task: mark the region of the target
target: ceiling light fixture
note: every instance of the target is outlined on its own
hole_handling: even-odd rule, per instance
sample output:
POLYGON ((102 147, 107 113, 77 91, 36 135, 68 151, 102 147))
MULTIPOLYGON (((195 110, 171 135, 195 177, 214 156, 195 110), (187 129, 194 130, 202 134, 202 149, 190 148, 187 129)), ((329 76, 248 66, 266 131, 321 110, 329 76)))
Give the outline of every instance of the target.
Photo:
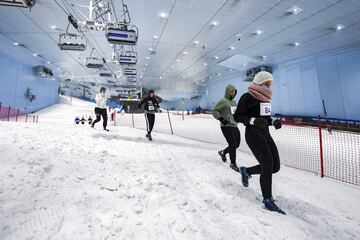
POLYGON ((51 25, 50 27, 51 29, 55 29, 58 28, 54 25, 51 25))
POLYGON ((16 46, 18 46, 20 44, 16 42, 12 43, 16 46))
POLYGON ((159 37, 155 35, 154 34, 153 39, 158 39, 159 37))
POLYGON ((159 79, 163 79, 162 75, 161 77, 160 75, 159 79))
POLYGON ((219 57, 217 56, 212 57, 215 59, 219 59, 219 57))
POLYGON ((168 14, 164 12, 160 12, 158 16, 161 18, 167 18, 168 16, 168 14))
POLYGON ((304 10, 296 6, 294 6, 287 11, 290 15, 291 14, 296 15, 302 11, 304 10))
POLYGON ((333 28, 337 31, 339 31, 345 28, 345 26, 341 24, 338 24, 333 28))
POLYGON ((218 26, 219 24, 219 22, 215 21, 213 21, 213 23, 212 21, 210 25, 213 26, 218 26))
POLYGON ((35 56, 35 57, 39 55, 36 53, 34 53, 33 56, 35 56))
POLYGON ((193 42, 193 45, 197 45, 201 42, 199 41, 197 41, 197 40, 193 42))
POLYGON ((50 60, 49 62, 48 60, 47 64, 51 64, 50 60))
POLYGON ((145 58, 148 60, 151 58, 149 56, 145 58))
POLYGON ((290 46, 296 47, 300 45, 300 43, 298 42, 294 42, 289 44, 292 45, 290 46))
POLYGON ((186 51, 183 52, 184 55, 188 55, 190 53, 186 51))
POLYGON ((263 31, 261 30, 256 30, 255 34, 258 35, 264 34, 263 33, 263 31))
POLYGON ((176 59, 175 62, 178 63, 181 61, 178 59, 176 59))
POLYGON ((227 49, 230 50, 234 50, 236 48, 232 46, 231 46, 227 49))
POLYGON ((149 48, 149 51, 154 51, 154 49, 153 48, 149 48))
POLYGON ((205 66, 209 65, 208 64, 204 62, 203 65, 205 66))
POLYGON ((219 72, 218 71, 217 76, 221 76, 221 73, 219 72))

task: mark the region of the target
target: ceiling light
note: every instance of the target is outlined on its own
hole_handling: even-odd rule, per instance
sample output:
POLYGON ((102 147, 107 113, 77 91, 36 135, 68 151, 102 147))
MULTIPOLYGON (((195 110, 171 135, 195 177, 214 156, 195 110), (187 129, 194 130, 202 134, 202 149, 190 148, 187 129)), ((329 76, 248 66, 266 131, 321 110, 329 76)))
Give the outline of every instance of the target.
POLYGON ((199 41, 197 41, 197 40, 193 42, 193 45, 197 45, 201 42, 199 41))
POLYGON ((159 37, 155 35, 154 34, 153 39, 158 39, 159 37))
POLYGON ((47 64, 51 64, 50 60, 49 62, 48 60, 47 64))
POLYGON ((190 53, 186 51, 183 52, 184 55, 188 55, 190 53))
POLYGON ((151 57, 146 57, 147 60, 151 59, 149 58, 151 57))
POLYGON ((159 79, 162 79, 164 77, 160 76, 159 79))
POLYGON ((181 61, 178 59, 176 59, 175 62, 178 63, 181 61))
POLYGON ((39 55, 36 53, 34 53, 33 56, 35 56, 35 57, 39 55))
POLYGON ((51 29, 55 29, 58 28, 54 25, 50 26, 51 29))
POLYGON ((234 71, 230 68, 228 68, 228 70, 229 72, 234 71))
POLYGON ((219 22, 215 21, 213 21, 213 23, 212 21, 210 25, 213 26, 218 26, 219 24, 219 22))
POLYGON ((218 71, 217 76, 221 76, 221 73, 219 72, 218 71))
POLYGON ((243 35, 239 33, 235 35, 237 36, 235 37, 241 37, 243 35))
POLYGON ((290 44, 291 46, 296 47, 300 45, 300 43, 298 42, 294 42, 290 44))
POLYGON ((295 15, 301 12, 302 11, 304 10, 298 7, 294 6, 295 7, 290 8, 287 12, 291 14, 294 14, 295 15))
POLYGON ((202 81, 203 82, 205 82, 204 78, 202 81))
POLYGON ((247 64, 248 63, 243 63, 243 66, 246 66, 247 64))
POLYGON ((148 63, 145 63, 144 66, 148 66, 148 63))
POLYGON ((231 46, 227 49, 230 50, 234 50, 236 48, 232 46, 231 46))
POLYGON ((208 64, 204 62, 203 65, 205 66, 209 65, 208 64))
POLYGON ((256 30, 255 34, 258 35, 264 34, 263 33, 263 31, 261 30, 256 30))
POLYGON ((16 42, 12 43, 16 46, 18 46, 20 44, 16 42))
POLYGON ((58 66, 58 70, 61 70, 60 66, 59 68, 58 66))
POLYGON ((345 26, 341 24, 338 24, 333 28, 337 31, 339 31, 345 28, 345 26))
POLYGON ((215 59, 216 59, 220 58, 217 56, 212 57, 215 59))
POLYGON ((154 51, 154 49, 153 48, 149 48, 149 51, 154 51))
POLYGON ((168 16, 168 14, 164 12, 161 12, 161 14, 160 12, 158 16, 161 18, 167 18, 168 16))

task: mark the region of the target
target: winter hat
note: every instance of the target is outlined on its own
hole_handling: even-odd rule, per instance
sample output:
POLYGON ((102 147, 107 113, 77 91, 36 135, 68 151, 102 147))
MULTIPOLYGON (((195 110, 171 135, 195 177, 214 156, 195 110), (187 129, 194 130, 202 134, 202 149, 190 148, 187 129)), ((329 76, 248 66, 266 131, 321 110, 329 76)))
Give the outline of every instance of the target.
POLYGON ((256 74, 253 80, 253 83, 257 85, 260 85, 264 83, 264 82, 271 81, 272 83, 273 78, 272 74, 266 71, 260 71, 260 72, 256 74))
POLYGON ((100 90, 100 92, 105 91, 106 91, 106 88, 105 87, 101 87, 100 90))

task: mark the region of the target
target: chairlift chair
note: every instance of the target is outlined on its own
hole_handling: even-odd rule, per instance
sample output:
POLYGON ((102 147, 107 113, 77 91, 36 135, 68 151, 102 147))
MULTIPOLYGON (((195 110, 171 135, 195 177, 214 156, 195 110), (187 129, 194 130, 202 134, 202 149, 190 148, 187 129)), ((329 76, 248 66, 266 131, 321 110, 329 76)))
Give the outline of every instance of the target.
POLYGON ((102 77, 112 77, 112 72, 108 69, 100 69, 99 72, 99 76, 102 77))
POLYGON ((137 74, 137 70, 133 68, 125 68, 124 71, 124 75, 128 76, 129 75, 136 75, 137 74))
POLYGON ((59 41, 58 46, 59 46, 61 50, 72 51, 85 51, 87 42, 86 41, 82 36, 76 34, 70 33, 59 34, 59 41))
POLYGON ((115 44, 128 45, 136 45, 138 37, 138 31, 135 25, 127 25, 116 23, 108 23, 106 29, 105 34, 107 39, 109 43, 115 44))
POLYGON ((127 52, 121 53, 118 58, 120 64, 136 64, 137 62, 137 52, 133 52, 129 51, 127 52))

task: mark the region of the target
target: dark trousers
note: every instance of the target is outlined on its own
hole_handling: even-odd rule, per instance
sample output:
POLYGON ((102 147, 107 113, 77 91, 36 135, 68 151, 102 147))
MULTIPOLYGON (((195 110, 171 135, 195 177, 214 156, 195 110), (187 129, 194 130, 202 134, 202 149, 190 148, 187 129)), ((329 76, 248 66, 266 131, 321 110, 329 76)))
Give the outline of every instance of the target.
POLYGON ((151 134, 152 131, 154 126, 155 120, 155 114, 145 113, 146 122, 147 130, 148 134, 151 134))
POLYGON ((236 149, 239 147, 241 139, 240 138, 240 133, 238 128, 236 127, 221 127, 221 130, 228 144, 228 147, 222 151, 225 154, 229 153, 230 157, 231 164, 236 164, 236 149))
POLYGON ((108 117, 107 118, 107 113, 106 109, 99 108, 95 107, 95 110, 96 118, 92 124, 93 127, 97 122, 99 122, 101 119, 100 115, 101 117, 102 115, 103 121, 103 128, 106 129, 108 117))
POLYGON ((278 172, 280 169, 280 161, 278 151, 276 145, 273 140, 269 132, 256 127, 251 126, 246 128, 245 138, 248 145, 257 160, 260 164, 247 169, 250 175, 255 174, 260 174, 260 183, 262 194, 264 198, 272 198, 272 174, 278 172))

